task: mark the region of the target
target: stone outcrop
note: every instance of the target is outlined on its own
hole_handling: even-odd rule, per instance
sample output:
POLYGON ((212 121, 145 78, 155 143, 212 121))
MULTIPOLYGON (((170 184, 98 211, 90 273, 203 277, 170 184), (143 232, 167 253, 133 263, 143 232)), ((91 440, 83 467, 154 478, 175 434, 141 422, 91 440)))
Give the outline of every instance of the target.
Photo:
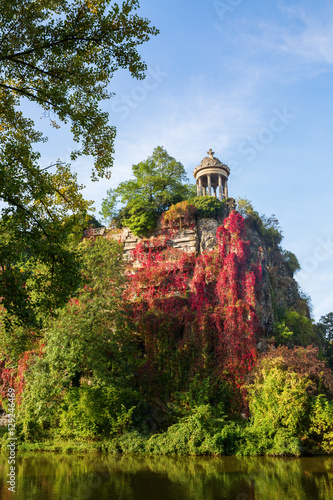
POLYGON ((9 415, 8 415, 4 413, 0 413, 0 427, 7 427, 8 425, 9 419, 9 415))
MULTIPOLYGON (((262 279, 257 314, 265 337, 272 335, 277 311, 293 308, 302 300, 299 293, 298 285, 291 275, 283 259, 279 247, 267 249, 260 234, 250 224, 246 224, 247 236, 250 242, 251 260, 255 263, 260 253, 262 260, 262 279)), ((194 252, 198 254, 212 249, 217 245, 216 234, 217 228, 222 225, 224 220, 234 208, 234 203, 230 203, 224 216, 213 218, 196 217, 191 227, 184 227, 180 226, 168 240, 168 246, 187 252, 194 252)), ((123 244, 125 258, 129 260, 131 252, 141 240, 131 232, 128 227, 116 232, 102 228, 97 233, 89 236, 101 236, 118 240, 123 244)), ((148 240, 162 234, 163 230, 160 222, 156 229, 147 236, 148 240)))
MULTIPOLYGON (((189 252, 202 253, 203 251, 212 249, 216 244, 216 230, 222 223, 216 219, 206 218, 197 218, 193 229, 189 228, 180 228, 174 236, 168 240, 168 246, 184 251, 189 252)), ((122 242, 124 247, 124 257, 129 258, 131 252, 141 240, 140 238, 134 235, 128 228, 124 228, 121 232, 110 234, 107 231, 105 236, 118 240, 122 242)), ((149 234, 147 239, 160 235, 162 231, 159 227, 157 229, 149 234)))

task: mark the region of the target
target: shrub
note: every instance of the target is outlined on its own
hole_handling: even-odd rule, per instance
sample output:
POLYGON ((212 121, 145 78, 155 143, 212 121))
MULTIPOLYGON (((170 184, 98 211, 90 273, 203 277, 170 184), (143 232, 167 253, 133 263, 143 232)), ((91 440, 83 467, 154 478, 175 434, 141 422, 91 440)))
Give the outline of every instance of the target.
POLYGON ((234 453, 238 442, 242 435, 242 430, 240 426, 234 422, 228 422, 223 414, 217 415, 210 405, 201 405, 193 410, 191 415, 184 417, 176 424, 170 426, 166 432, 161 434, 155 434, 148 439, 145 445, 145 451, 155 454, 199 455, 203 455, 222 454, 226 455, 234 453))
POLYGON ((282 254, 283 260, 286 265, 291 277, 295 274, 296 271, 300 270, 300 265, 298 260, 294 253, 290 251, 284 250, 282 250, 282 254))
POLYGON ((172 228, 175 227, 185 227, 191 225, 194 221, 194 213, 196 212, 196 208, 190 202, 185 200, 174 205, 171 205, 167 212, 164 213, 162 217, 162 226, 172 228))
POLYGON ((329 453, 333 448, 333 404, 322 394, 317 393, 323 390, 330 393, 333 378, 332 373, 318 357, 318 349, 297 347, 293 349, 280 347, 275 350, 270 350, 261 360, 257 368, 254 381, 248 388, 249 407, 251 415, 250 424, 246 431, 247 435, 246 444, 241 450, 241 454, 296 455, 311 451, 329 453))
POLYGON ((226 207, 225 200, 221 201, 215 197, 209 196, 202 196, 198 197, 190 198, 189 203, 196 207, 197 213, 200 217, 211 218, 222 216, 226 213, 225 207, 226 207))
POLYGON ((328 400, 321 394, 316 397, 316 398, 313 404, 310 420, 309 437, 310 443, 314 448, 321 449, 325 452, 331 454, 333 453, 333 402, 328 400))
POLYGON ((135 407, 129 407, 128 403, 131 399, 132 395, 127 390, 120 391, 113 387, 92 387, 88 385, 84 385, 79 388, 71 388, 64 396, 59 417, 59 435, 64 437, 75 438, 94 438, 104 436, 109 436, 120 435, 130 428, 132 421, 132 414, 135 407))
POLYGON ((294 372, 286 371, 277 366, 264 365, 257 375, 254 383, 249 388, 249 405, 251 416, 251 424, 248 429, 247 443, 243 451, 244 454, 258 454, 279 455, 292 454, 301 455, 301 438, 304 434, 309 406, 309 397, 306 391, 309 382, 307 377, 301 377, 294 372))

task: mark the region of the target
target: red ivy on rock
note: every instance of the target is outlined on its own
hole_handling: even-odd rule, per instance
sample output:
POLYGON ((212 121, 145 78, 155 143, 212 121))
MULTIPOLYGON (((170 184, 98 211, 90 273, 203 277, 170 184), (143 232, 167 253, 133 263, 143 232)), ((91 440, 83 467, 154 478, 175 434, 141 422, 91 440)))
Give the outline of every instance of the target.
POLYGON ((128 272, 129 283, 125 296, 142 345, 144 355, 139 377, 148 375, 151 384, 160 384, 164 374, 172 375, 174 382, 185 383, 184 377, 190 377, 196 374, 213 373, 217 379, 225 379, 238 387, 242 385, 245 376, 252 368, 256 361, 256 351, 255 346, 259 328, 256 312, 258 293, 258 284, 261 278, 260 262, 250 262, 250 244, 245 235, 244 218, 236 212, 232 212, 225 220, 223 225, 217 229, 217 247, 198 256, 168 247, 168 241, 171 237, 167 230, 159 237, 141 241, 134 250, 128 272))

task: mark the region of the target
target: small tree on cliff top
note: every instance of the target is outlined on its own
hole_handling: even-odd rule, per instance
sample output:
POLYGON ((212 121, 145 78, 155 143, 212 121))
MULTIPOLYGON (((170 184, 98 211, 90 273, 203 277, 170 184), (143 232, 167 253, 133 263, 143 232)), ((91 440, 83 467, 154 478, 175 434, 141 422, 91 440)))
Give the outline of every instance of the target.
POLYGON ((145 234, 155 228, 157 218, 172 205, 189 198, 194 195, 194 186, 189 185, 187 176, 183 165, 168 154, 164 148, 159 146, 154 149, 153 154, 144 161, 132 166, 133 179, 120 183, 117 188, 108 190, 107 198, 103 200, 101 215, 108 224, 113 220, 118 224, 128 226, 134 234, 140 235, 145 234), (116 210, 116 205, 119 200, 123 206, 120 210, 116 210))

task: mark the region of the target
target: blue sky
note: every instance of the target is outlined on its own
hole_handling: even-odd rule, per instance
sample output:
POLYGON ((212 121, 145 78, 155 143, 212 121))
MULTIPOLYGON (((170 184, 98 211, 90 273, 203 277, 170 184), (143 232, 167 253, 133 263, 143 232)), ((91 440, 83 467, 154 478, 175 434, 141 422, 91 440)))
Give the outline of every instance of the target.
MULTIPOLYGON (((106 190, 131 176, 131 166, 148 157, 157 145, 164 146, 168 153, 183 163, 192 181, 192 172, 211 147, 219 159, 230 166, 229 196, 249 198, 260 214, 275 214, 284 230, 283 246, 296 254, 303 268, 296 276, 303 290, 311 295, 316 319, 333 310, 333 227, 332 223, 333 145, 333 4, 327 1, 303 0, 297 4, 289 1, 229 0, 212 1, 196 0, 171 0, 164 2, 141 0, 140 14, 149 18, 160 31, 159 35, 140 48, 140 52, 148 66, 148 75, 145 81, 134 81, 125 70, 117 72, 109 88, 117 95, 102 105, 110 115, 110 123, 117 127, 115 162, 111 179, 92 183, 89 179, 92 161, 88 158, 79 160, 73 166, 86 186, 85 196, 95 201, 97 215, 106 190)), ((48 127, 46 119, 37 123, 51 138, 43 150, 45 165, 57 158, 68 159, 71 143, 67 130, 55 131, 48 127)))

